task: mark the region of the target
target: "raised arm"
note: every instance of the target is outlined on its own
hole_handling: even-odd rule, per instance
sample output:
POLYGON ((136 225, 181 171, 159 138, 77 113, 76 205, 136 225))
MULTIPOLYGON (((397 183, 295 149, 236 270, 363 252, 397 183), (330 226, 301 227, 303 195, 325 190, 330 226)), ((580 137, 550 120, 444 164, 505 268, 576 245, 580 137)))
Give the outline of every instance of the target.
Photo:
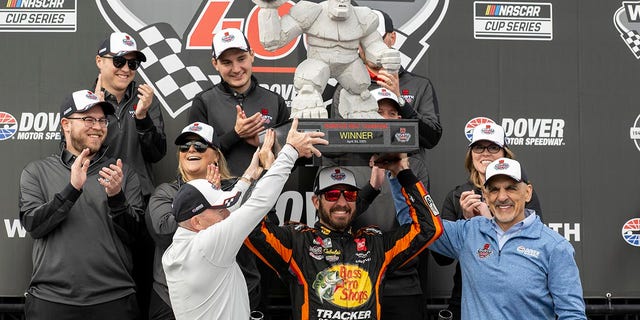
POLYGON ((258 14, 258 20, 260 41, 266 50, 275 50, 282 47, 297 37, 302 34, 303 30, 309 27, 321 11, 320 5, 305 1, 301 1, 292 7, 289 14, 279 17, 278 8, 287 1, 285 0, 253 0, 254 3, 260 7, 258 14))

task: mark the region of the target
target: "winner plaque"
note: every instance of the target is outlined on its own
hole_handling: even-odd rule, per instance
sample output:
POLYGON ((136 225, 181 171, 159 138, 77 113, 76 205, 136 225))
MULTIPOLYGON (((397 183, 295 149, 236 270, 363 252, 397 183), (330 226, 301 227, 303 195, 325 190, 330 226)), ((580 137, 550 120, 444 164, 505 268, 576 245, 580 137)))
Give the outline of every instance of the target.
MULTIPOLYGON (((319 131, 325 133, 324 139, 329 140, 329 145, 316 145, 323 155, 322 159, 315 157, 303 164, 322 165, 368 165, 371 154, 406 153, 412 153, 419 150, 418 119, 400 119, 396 120, 378 119, 311 119, 303 118, 298 121, 298 130, 302 132, 311 131, 319 131)), ((280 146, 285 143, 287 134, 292 124, 290 120, 274 128, 276 130, 277 142, 280 146)), ((263 136, 260 136, 262 142, 263 136)))

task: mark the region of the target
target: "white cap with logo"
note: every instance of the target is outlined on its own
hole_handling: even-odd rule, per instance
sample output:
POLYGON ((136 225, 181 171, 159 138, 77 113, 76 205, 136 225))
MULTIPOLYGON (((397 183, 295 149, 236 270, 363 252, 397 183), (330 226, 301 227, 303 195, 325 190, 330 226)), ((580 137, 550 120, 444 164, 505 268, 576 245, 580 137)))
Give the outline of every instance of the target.
POLYGON ((352 171, 342 167, 326 167, 319 170, 316 176, 314 183, 313 192, 316 194, 320 194, 325 190, 335 185, 345 185, 353 187, 355 189, 359 190, 358 185, 357 187, 355 176, 352 171))
POLYGON ((479 141, 489 141, 501 147, 505 147, 505 134, 504 129, 500 125, 493 123, 484 123, 476 126, 473 130, 471 143, 468 145, 470 146, 479 141))
POLYGON ((185 221, 209 208, 216 209, 228 208, 232 206, 240 199, 241 191, 223 191, 217 188, 205 179, 196 179, 190 181, 182 186, 175 195, 172 206, 172 212, 177 222, 185 221))
POLYGON ((519 162, 513 159, 507 158, 499 158, 488 165, 486 169, 486 174, 485 187, 490 179, 496 176, 501 175, 505 175, 509 177, 518 182, 528 183, 526 175, 523 170, 519 162))
POLYGON ((207 124, 200 122, 195 122, 186 126, 178 136, 175 141, 175 145, 180 145, 186 142, 186 139, 189 135, 194 134, 199 136, 206 141, 206 143, 215 148, 220 149, 220 143, 218 138, 213 127, 207 124))
POLYGON ((229 49, 235 48, 244 51, 250 51, 250 46, 248 41, 242 32, 238 29, 233 28, 223 29, 216 33, 213 38, 212 43, 212 55, 215 60, 225 51, 229 49))

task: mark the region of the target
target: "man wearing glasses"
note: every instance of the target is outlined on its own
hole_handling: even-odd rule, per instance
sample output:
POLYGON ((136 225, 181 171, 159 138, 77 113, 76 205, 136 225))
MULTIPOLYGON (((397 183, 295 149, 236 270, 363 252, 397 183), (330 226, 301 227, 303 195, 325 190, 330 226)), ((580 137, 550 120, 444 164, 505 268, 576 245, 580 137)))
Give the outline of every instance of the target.
POLYGON ((32 277, 26 293, 25 314, 27 319, 136 319, 138 312, 134 282, 130 273, 132 267, 131 254, 128 247, 136 235, 143 212, 144 206, 140 193, 140 183, 134 168, 106 155, 104 142, 107 135, 109 120, 107 116, 113 114, 114 108, 109 102, 101 101, 93 92, 82 90, 74 93, 66 99, 61 108, 61 126, 64 137, 61 153, 28 164, 21 174, 19 201, 21 223, 34 240, 33 247, 33 268, 32 277))
MULTIPOLYGON (((126 33, 113 32, 101 44, 95 58, 99 73, 95 89, 96 93, 104 92, 104 101, 109 102, 115 106, 115 110, 110 129, 104 144, 108 146, 107 155, 116 158, 121 158, 125 164, 132 166, 139 175, 144 203, 148 203, 149 198, 155 189, 152 168, 152 164, 161 160, 166 154, 166 138, 161 110, 159 103, 153 99, 154 93, 152 88, 146 84, 137 84, 134 80, 137 70, 142 62, 146 62, 146 57, 142 52, 138 51, 135 39, 126 33)), ((142 313, 146 313, 152 280, 153 243, 146 229, 142 227, 139 239, 134 248, 134 278, 138 286, 138 295, 142 313)))
MULTIPOLYGON (((276 271, 282 279, 288 283, 293 305, 293 319, 381 319, 379 290, 384 273, 402 266, 440 236, 442 227, 438 212, 425 187, 411 171, 406 154, 400 154, 396 159, 375 165, 392 172, 398 179, 403 188, 405 200, 409 206, 410 223, 386 233, 374 226, 353 230, 351 225, 356 213, 356 204, 359 192, 354 175, 350 170, 340 167, 327 167, 320 170, 315 179, 312 198, 319 220, 313 227, 300 224, 280 227, 267 219, 251 234, 246 243, 254 253, 276 271)), ((395 216, 393 211, 387 213, 395 216)))

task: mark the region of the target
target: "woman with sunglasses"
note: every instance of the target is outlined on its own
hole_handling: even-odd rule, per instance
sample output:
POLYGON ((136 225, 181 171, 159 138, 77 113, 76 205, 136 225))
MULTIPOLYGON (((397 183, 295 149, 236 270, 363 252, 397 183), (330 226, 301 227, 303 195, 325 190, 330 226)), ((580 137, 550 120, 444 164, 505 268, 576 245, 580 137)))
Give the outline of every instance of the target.
MULTIPOLYGON (((158 186, 150 199, 146 219, 147 227, 156 244, 153 271, 154 282, 151 294, 149 310, 149 319, 175 319, 170 303, 167 284, 161 261, 163 253, 172 242, 173 235, 177 228, 177 224, 171 212, 173 199, 181 185, 195 179, 206 179, 225 190, 238 190, 242 192, 244 197, 253 180, 258 179, 249 173, 262 171, 250 166, 241 178, 235 178, 231 176, 227 163, 220 149, 220 144, 213 128, 205 123, 195 122, 184 128, 175 141, 178 148, 177 154, 178 160, 178 175, 175 181, 158 186)), ((264 149, 270 149, 275 138, 273 130, 269 130, 265 136, 264 149)), ((263 167, 268 168, 273 161, 274 157, 267 158, 262 152, 260 158, 263 163, 263 167)), ((232 211, 243 202, 239 201, 235 206, 228 210, 232 211)))
MULTIPOLYGON (((489 123, 476 126, 473 131, 472 141, 469 145, 465 158, 465 167, 470 174, 468 182, 457 186, 447 194, 441 210, 442 218, 449 220, 469 219, 475 216, 481 215, 491 219, 492 215, 482 196, 482 186, 484 185, 487 166, 493 161, 503 157, 514 159, 514 153, 506 146, 504 130, 501 126, 494 123, 489 123)), ((453 314, 453 319, 460 319, 460 308, 462 285, 460 265, 457 263, 454 278, 454 285, 449 303, 449 309, 453 314)), ((542 213, 537 195, 534 189, 531 201, 527 202, 525 207, 534 210, 542 219, 542 213)), ((432 252, 436 261, 440 265, 450 265, 454 260, 436 253, 432 252)))

